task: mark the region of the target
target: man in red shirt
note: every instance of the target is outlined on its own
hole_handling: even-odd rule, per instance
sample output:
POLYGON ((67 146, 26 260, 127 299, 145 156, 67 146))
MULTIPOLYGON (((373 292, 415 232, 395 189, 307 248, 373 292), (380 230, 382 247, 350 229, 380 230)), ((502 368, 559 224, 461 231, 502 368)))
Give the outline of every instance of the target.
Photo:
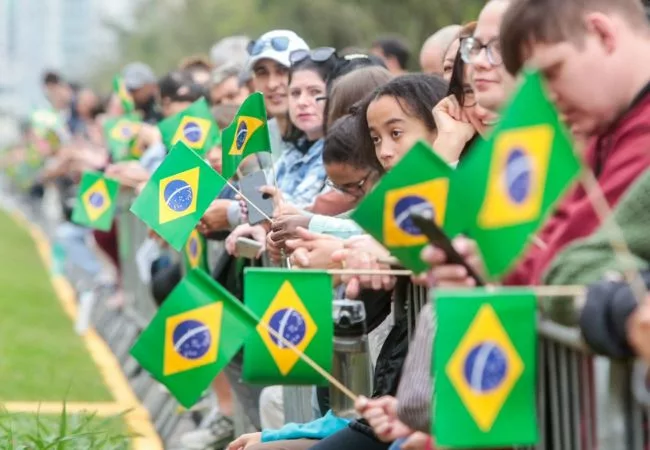
MULTIPOLYGON (((646 57, 650 52, 650 28, 639 0, 513 0, 501 23, 500 50, 504 64, 510 73, 517 73, 525 63, 540 70, 546 81, 552 99, 574 134, 588 138, 584 158, 587 168, 592 170, 609 205, 614 207, 625 191, 650 164, 650 61, 646 57)), ((523 259, 502 282, 512 285, 533 285, 539 283, 545 270, 558 252, 572 241, 592 234, 601 223, 584 188, 579 185, 566 197, 538 235, 538 244, 531 247, 523 259)), ((474 282, 463 267, 445 264, 445 253, 433 247, 426 247, 422 254, 423 259, 432 265, 430 280, 437 286, 472 286, 474 282)), ((480 271, 481 260, 474 241, 459 237, 454 242, 455 248, 480 271)))

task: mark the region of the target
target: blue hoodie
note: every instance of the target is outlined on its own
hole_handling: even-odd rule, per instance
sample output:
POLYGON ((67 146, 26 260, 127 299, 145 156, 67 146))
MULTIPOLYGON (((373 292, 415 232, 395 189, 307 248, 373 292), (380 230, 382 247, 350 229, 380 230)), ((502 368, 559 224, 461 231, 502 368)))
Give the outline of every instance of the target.
POLYGON ((277 430, 262 430, 261 442, 270 442, 283 440, 306 439, 324 439, 347 427, 350 420, 337 417, 329 410, 325 416, 310 422, 303 424, 290 423, 277 430))

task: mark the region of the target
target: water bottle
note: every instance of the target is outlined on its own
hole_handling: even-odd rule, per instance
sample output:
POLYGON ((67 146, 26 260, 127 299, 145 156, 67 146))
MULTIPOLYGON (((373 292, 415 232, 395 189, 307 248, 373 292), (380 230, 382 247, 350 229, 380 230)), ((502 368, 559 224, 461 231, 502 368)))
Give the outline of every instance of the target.
MULTIPOLYGON (((334 353, 332 369, 332 375, 355 394, 370 397, 373 389, 373 371, 369 351, 366 323, 366 314, 363 302, 354 300, 342 299, 344 300, 334 300, 333 309, 334 335, 334 353)), ((357 418, 358 416, 354 408, 354 402, 341 392, 334 386, 330 385, 330 407, 337 416, 344 418, 357 418)))

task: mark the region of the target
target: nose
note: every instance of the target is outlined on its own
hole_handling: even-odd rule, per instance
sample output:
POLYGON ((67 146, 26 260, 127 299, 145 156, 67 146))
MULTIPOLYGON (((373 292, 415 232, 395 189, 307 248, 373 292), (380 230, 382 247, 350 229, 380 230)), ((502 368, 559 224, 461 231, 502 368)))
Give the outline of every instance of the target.
POLYGON ((268 85, 269 89, 273 90, 277 88, 281 85, 282 77, 276 73, 272 72, 271 72, 268 79, 268 85))
POLYGON ((396 157, 396 153, 392 145, 388 143, 382 142, 379 146, 376 151, 377 156, 381 164, 385 168, 390 168, 394 163, 396 157))
POLYGON ((304 107, 308 106, 313 103, 313 97, 305 90, 303 90, 300 94, 299 98, 298 99, 298 104, 299 106, 304 107))
POLYGON ((488 70, 492 68, 492 66, 489 61, 487 55, 487 48, 482 48, 479 52, 474 58, 471 65, 474 70, 480 70, 484 71, 488 70))

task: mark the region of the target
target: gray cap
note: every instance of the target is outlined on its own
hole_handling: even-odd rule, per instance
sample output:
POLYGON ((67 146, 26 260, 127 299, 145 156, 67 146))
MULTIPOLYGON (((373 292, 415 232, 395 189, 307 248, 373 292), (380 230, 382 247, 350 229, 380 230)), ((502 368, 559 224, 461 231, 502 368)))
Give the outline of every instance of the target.
POLYGON ((137 90, 149 84, 157 84, 157 79, 152 69, 147 65, 141 62, 134 62, 125 66, 122 73, 127 90, 137 90))

